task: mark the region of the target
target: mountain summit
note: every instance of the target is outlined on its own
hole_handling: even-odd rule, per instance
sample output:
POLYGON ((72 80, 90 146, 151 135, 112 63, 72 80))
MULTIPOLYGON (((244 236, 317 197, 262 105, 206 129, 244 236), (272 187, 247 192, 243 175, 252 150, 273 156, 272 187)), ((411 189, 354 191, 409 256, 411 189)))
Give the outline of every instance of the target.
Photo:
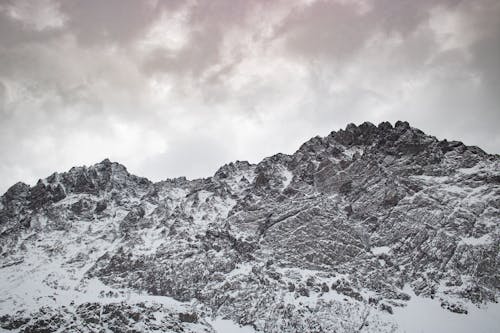
MULTIPOLYGON (((32 187, 22 183, 14 184, 0 199, 0 327, 9 332, 215 332, 217 320, 225 319, 259 332, 391 332, 405 330, 404 315, 420 316, 415 304, 430 304, 438 309, 444 318, 451 316, 460 322, 481 314, 497 304, 500 293, 500 157, 456 141, 439 140, 399 120, 395 125, 385 122, 377 126, 366 122, 358 126, 352 124, 325 137, 315 137, 306 142, 292 155, 279 154, 266 158, 256 165, 239 161, 222 166, 213 177, 193 180, 178 178, 155 183, 130 174, 123 165, 106 160, 89 167, 76 167, 64 173, 55 173, 32 187)), ((498 329, 498 322, 484 322, 485 331, 498 329)), ((474 322, 475 331, 482 332, 478 324, 474 322)))

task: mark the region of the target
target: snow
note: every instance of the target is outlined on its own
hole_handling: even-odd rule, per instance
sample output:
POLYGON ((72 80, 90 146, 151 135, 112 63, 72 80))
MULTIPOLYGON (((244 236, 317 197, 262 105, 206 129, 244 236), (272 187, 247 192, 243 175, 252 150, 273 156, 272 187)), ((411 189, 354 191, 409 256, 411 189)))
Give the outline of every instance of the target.
POLYGON ((150 214, 154 212, 154 211, 157 207, 158 206, 151 203, 146 201, 146 202, 143 203, 143 207, 145 208, 145 216, 149 216, 150 214))
POLYGON ((80 194, 70 194, 61 200, 53 204, 55 206, 53 207, 63 206, 67 206, 77 202, 78 201, 82 199, 89 198, 89 196, 88 195, 80 194))
POLYGON ((240 275, 248 275, 251 273, 253 265, 249 263, 239 263, 236 268, 229 272, 226 276, 228 278, 234 277, 240 275))
POLYGON ((291 304, 298 307, 303 306, 315 308, 319 302, 335 302, 340 304, 344 306, 348 303, 356 303, 356 301, 349 297, 345 295, 341 294, 334 290, 331 290, 327 292, 315 292, 313 291, 309 293, 309 296, 299 296, 294 292, 288 292, 284 295, 283 299, 283 303, 287 305, 291 304))
POLYGON ((470 237, 462 237, 458 245, 469 245, 473 246, 488 245, 492 243, 493 239, 487 234, 484 235, 478 238, 470 237))
MULTIPOLYGON (((124 206, 108 205, 107 212, 108 216, 100 219, 98 224, 91 220, 82 220, 68 221, 66 230, 51 230, 48 225, 51 221, 44 215, 33 216, 33 229, 41 232, 21 235, 27 256, 12 257, 0 260, 0 314, 10 313, 14 309, 24 309, 30 312, 38 310, 42 306, 76 306, 84 302, 152 302, 172 305, 172 298, 151 296, 125 289, 113 289, 103 284, 97 279, 85 279, 85 274, 105 252, 112 254, 123 240, 119 238, 119 224, 127 214, 134 200, 128 198, 124 206)), ((174 188, 164 192, 164 202, 169 209, 182 208, 194 219, 194 224, 184 227, 204 231, 210 222, 224 220, 236 203, 235 199, 216 196, 211 191, 202 190, 198 192, 196 197, 185 197, 189 193, 186 189, 174 188)), ((134 255, 154 255, 159 248, 168 244, 162 232, 164 228, 158 228, 158 221, 153 213, 157 206, 149 202, 143 202, 143 206, 153 225, 148 228, 142 227, 137 233, 141 240, 135 244, 134 255)), ((72 195, 59 202, 57 207, 64 209, 73 203, 89 196, 83 195, 72 195)), ((252 267, 241 267, 239 274, 243 274, 252 267)), ((189 302, 181 306, 190 306, 189 302)))
MULTIPOLYGON (((8 312, 14 308, 23 308, 34 311, 44 305, 54 306, 67 305, 72 301, 77 301, 81 298, 88 297, 79 286, 84 274, 96 260, 100 256, 107 250, 112 250, 116 244, 97 239, 78 242, 61 232, 54 232, 49 235, 45 235, 43 244, 26 244, 31 256, 25 256, 23 261, 16 265, 5 267, 0 270, 0 313, 8 312), (80 254, 89 253, 84 266, 66 261, 75 258, 80 254)), ((93 294, 93 300, 97 299, 99 293, 93 294)))
POLYGON ((200 202, 206 202, 208 198, 212 196, 213 194, 214 193, 205 190, 201 190, 197 192, 197 195, 200 202))
POLYGON ((220 218, 227 218, 228 215, 231 210, 236 204, 236 200, 235 200, 231 198, 224 199, 218 198, 211 203, 216 211, 217 211, 220 218))
POLYGON ((183 188, 177 187, 169 189, 166 191, 161 191, 160 200, 170 199, 173 200, 179 200, 185 198, 189 191, 183 188))
MULTIPOLYGON (((349 281, 348 276, 344 274, 337 273, 329 274, 321 271, 297 268, 277 268, 276 271, 282 274, 282 280, 286 283, 290 282, 296 285, 302 283, 304 285, 309 278, 313 278, 317 284, 325 283, 326 285, 331 286, 333 282, 340 280, 349 281)), ((339 302, 343 304, 350 301, 350 298, 337 292, 337 291, 331 289, 327 292, 322 292, 310 291, 309 296, 299 296, 294 292, 286 292, 283 297, 283 302, 286 304, 292 304, 296 306, 305 305, 313 307, 317 305, 318 302, 339 302)))
POLYGON ((163 237, 162 232, 165 228, 160 229, 154 228, 146 229, 142 232, 141 238, 144 243, 136 248, 137 251, 136 254, 148 255, 152 255, 156 253, 159 247, 161 247, 165 242, 164 235, 163 237))
MULTIPOLYGON (((248 190, 255 176, 255 166, 245 170, 236 170, 230 177, 221 179, 224 190, 230 188, 231 196, 202 189, 161 187, 159 201, 134 197, 124 197, 120 202, 110 201, 103 216, 84 217, 80 220, 63 220, 68 229, 63 231, 50 229, 55 221, 42 214, 33 216, 33 234, 21 233, 23 251, 0 260, 0 315, 17 309, 38 310, 40 306, 77 306, 84 302, 114 303, 123 301, 128 303, 147 302, 159 303, 167 307, 181 310, 198 306, 197 301, 179 302, 169 297, 153 296, 130 289, 116 289, 106 285, 96 278, 88 279, 84 275, 104 253, 113 254, 119 245, 129 245, 134 256, 153 255, 159 250, 181 245, 181 251, 188 241, 165 236, 174 222, 174 218, 163 219, 163 215, 178 210, 190 218, 174 226, 191 237, 203 234, 210 226, 223 226, 236 203, 236 198, 255 194, 248 190), (133 242, 121 239, 120 224, 131 208, 139 204, 145 208, 147 218, 134 233, 133 242)), ((453 185, 457 178, 470 179, 464 175, 478 172, 478 166, 468 169, 460 169, 457 175, 439 177, 422 175, 410 177, 429 186, 406 201, 411 203, 415 199, 433 203, 431 199, 449 206, 449 210, 432 212, 438 220, 450 221, 470 211, 479 214, 473 238, 469 232, 461 236, 452 230, 441 230, 453 243, 458 240, 458 246, 479 246, 492 244, 497 238, 498 219, 494 207, 489 203, 497 197, 496 188, 486 185, 479 186, 474 183, 466 183, 462 186, 453 185), (480 236, 479 232, 492 234, 480 236), (446 217, 445 212, 454 211, 446 217)), ((469 315, 453 313, 440 307, 440 301, 419 297, 407 290, 412 298, 406 307, 393 306, 394 316, 368 307, 374 316, 380 314, 387 321, 401 324, 401 332, 500 332, 500 304, 491 304, 478 308, 467 302, 469 315)), ((329 309, 345 309, 343 313, 355 318, 366 305, 353 298, 338 292, 333 287, 329 290, 309 289, 309 296, 302 296, 285 288, 280 289, 278 297, 286 305, 293 305, 298 308, 320 309, 330 303, 329 309)), ((281 276, 284 287, 289 282, 297 286, 306 284, 309 278, 314 278, 314 284, 331 286, 336 280, 356 287, 355 279, 349 279, 350 274, 331 271, 327 272, 295 267, 291 268, 270 266, 281 276)), ((254 261, 241 263, 224 276, 228 283, 237 286, 243 281, 254 279, 252 268, 261 268, 264 262, 254 261)), ((255 333, 251 326, 241 327, 236 323, 223 317, 207 320, 214 328, 216 333, 232 332, 255 333)), ((72 204, 82 199, 93 201, 104 198, 85 194, 73 194, 53 205, 63 212, 72 204)), ((294 174, 280 163, 277 167, 279 175, 278 185, 283 190, 291 184, 294 174)), ((374 256, 392 254, 390 246, 373 246, 370 251, 374 256)), ((231 223, 232 232, 240 238, 247 235, 245 227, 231 223)), ((358 290, 366 300, 370 297, 376 298, 385 295, 366 289, 358 290)), ((344 199, 337 194, 330 194, 328 202, 341 207, 344 199)), ((456 286, 447 288, 441 280, 440 295, 459 290, 456 286)), ((465 287, 472 284, 477 277, 460 275, 465 287)), ((344 151, 345 155, 351 158, 360 150, 354 148, 344 151)), ((263 257, 274 254, 269 247, 258 253, 263 257)), ((315 193, 305 197, 313 203, 321 194, 315 193)), ((377 260, 381 266, 387 265, 383 259, 369 256, 375 264, 377 260)), ((241 298, 238 287, 227 296, 241 298)), ((305 224, 295 229, 290 235, 309 226, 305 224)), ((321 210, 323 205, 309 205, 321 210)), ((371 325, 366 331, 376 332, 371 325)), ((216 256, 223 256, 226 252, 220 251, 216 256)), ((299 205, 297 200, 289 206, 299 205)), ((430 225, 425 219, 421 224, 430 225)), ((402 271, 405 266, 398 265, 402 271)), ((338 319, 343 320, 340 313, 338 319)))
POLYGON ((468 192, 467 189, 462 186, 460 186, 449 184, 447 184, 442 188, 446 191, 450 193, 458 194, 458 195, 462 194, 466 194, 468 192))
POLYGON ((371 252, 375 255, 385 254, 389 254, 389 253, 391 250, 392 249, 388 246, 381 246, 379 247, 373 247, 371 248, 371 252))
POLYGON ((345 150, 344 150, 343 154, 352 159, 355 154, 358 153, 361 155, 362 155, 364 151, 363 148, 359 147, 352 147, 345 150))
POLYGON ((156 296, 138 292, 133 290, 125 289, 116 289, 103 284, 98 278, 93 278, 86 281, 85 287, 81 289, 82 294, 78 296, 77 303, 93 302, 108 303, 112 303, 125 301, 132 304, 143 302, 159 304, 163 305, 165 307, 173 310, 182 311, 191 306, 191 303, 184 303, 167 296, 156 296), (114 296, 110 297, 102 297, 101 295, 109 292, 114 293, 114 296))
MULTIPOLYGON (((73 301, 75 306, 87 302, 113 303, 124 301, 131 303, 145 302, 158 303, 173 309, 180 309, 191 305, 187 303, 181 303, 169 297, 147 295, 128 289, 115 289, 104 284, 96 278, 84 280, 77 274, 70 275, 70 271, 66 271, 59 266, 60 262, 52 262, 44 260, 38 267, 28 263, 22 263, 18 266, 13 266, 0 270, 0 281, 2 281, 0 303, 0 314, 10 313, 12 308, 23 308, 29 311, 35 311, 41 306, 71 306, 73 301), (22 268, 26 265, 30 266, 22 268)), ((81 274, 86 270, 83 268, 81 274)))
POLYGON ((483 163, 479 163, 474 166, 470 168, 463 168, 457 169, 457 171, 463 174, 469 175, 471 174, 475 174, 481 171, 484 167, 485 166, 481 164, 483 163))
POLYGON ((425 333, 442 332, 465 333, 473 332, 478 333, 487 333, 500 332, 500 303, 491 303, 484 307, 478 308, 471 304, 468 308, 469 314, 456 314, 441 307, 439 301, 428 298, 417 296, 407 286, 404 291, 410 294, 411 298, 406 307, 393 307, 394 313, 392 320, 396 322, 400 329, 398 332, 412 333, 425 333))
POLYGON ((281 174, 284 178, 283 185, 283 189, 286 189, 290 184, 293 178, 293 173, 287 169, 283 169, 281 174))
POLYGON ((446 176, 438 176, 420 175, 410 175, 409 178, 419 180, 427 184, 438 183, 443 183, 450 180, 450 177, 446 176))
POLYGON ((240 194, 247 189, 249 185, 253 182, 256 176, 255 174, 254 167, 247 170, 237 170, 228 178, 223 181, 231 188, 231 191, 235 194, 240 194))
POLYGON ((230 320, 223 319, 219 317, 212 320, 207 320, 207 321, 214 329, 216 333, 256 333, 256 331, 250 326, 240 326, 234 322, 230 320))

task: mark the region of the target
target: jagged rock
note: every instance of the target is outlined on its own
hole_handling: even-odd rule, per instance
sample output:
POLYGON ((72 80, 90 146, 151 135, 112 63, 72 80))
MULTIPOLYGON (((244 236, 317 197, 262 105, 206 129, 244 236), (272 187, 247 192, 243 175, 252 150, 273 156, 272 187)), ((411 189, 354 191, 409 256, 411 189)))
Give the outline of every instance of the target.
POLYGON ((38 311, 25 316, 21 313, 14 315, 5 315, 0 318, 0 327, 9 330, 19 329, 23 333, 78 332, 90 333, 95 332, 104 332, 108 330, 115 333, 128 332, 167 332, 214 333, 206 322, 199 322, 196 313, 178 313, 161 305, 140 303, 133 304, 113 303, 102 305, 98 303, 84 303, 73 309, 65 307, 54 308, 43 307, 38 311))
POLYGON ((114 332, 195 331, 213 332, 204 318, 223 317, 263 332, 350 332, 368 329, 372 332, 391 332, 395 326, 380 312, 392 313, 412 299, 405 288, 411 288, 416 295, 433 298, 449 311, 467 313, 461 302, 485 303, 498 301, 500 273, 498 268, 500 240, 500 157, 454 141, 440 141, 399 120, 393 127, 390 123, 350 125, 345 129, 306 141, 293 155, 277 154, 254 164, 239 161, 222 166, 211 178, 188 180, 183 177, 155 183, 128 173, 123 165, 106 160, 89 167, 76 167, 64 173, 55 173, 31 187, 22 183, 14 184, 0 199, 0 269, 7 279, 0 286, 0 324, 3 329, 27 332, 48 332, 58 329, 79 332, 95 332, 105 327, 114 332), (177 310, 160 305, 131 302, 156 296, 180 304, 177 310), (39 286, 37 296, 27 294, 22 289, 32 285, 39 286))

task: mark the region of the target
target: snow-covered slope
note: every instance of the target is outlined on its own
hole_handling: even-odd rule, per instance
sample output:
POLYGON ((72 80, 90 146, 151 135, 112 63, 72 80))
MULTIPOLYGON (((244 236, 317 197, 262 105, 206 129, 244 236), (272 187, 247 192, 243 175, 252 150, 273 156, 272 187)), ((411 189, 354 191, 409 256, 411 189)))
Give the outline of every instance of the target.
POLYGON ((473 323, 475 332, 500 331, 498 313, 500 245, 500 157, 457 142, 440 141, 400 121, 394 127, 390 123, 353 125, 324 137, 316 137, 303 144, 293 155, 276 154, 255 165, 244 162, 231 163, 220 168, 212 178, 193 180, 178 178, 155 183, 128 173, 124 166, 107 160, 90 167, 81 167, 40 180, 34 188, 18 182, 0 198, 0 328, 7 332, 210 332, 232 330, 241 325, 242 332, 330 332, 455 331, 447 322, 473 323), (433 305, 442 312, 433 316, 434 326, 411 320, 433 305))

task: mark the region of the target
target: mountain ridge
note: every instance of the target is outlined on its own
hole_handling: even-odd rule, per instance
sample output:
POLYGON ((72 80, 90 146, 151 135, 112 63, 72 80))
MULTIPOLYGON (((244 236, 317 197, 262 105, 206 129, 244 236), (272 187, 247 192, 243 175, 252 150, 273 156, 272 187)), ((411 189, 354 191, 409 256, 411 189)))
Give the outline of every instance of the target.
POLYGON ((231 162, 220 167, 212 177, 189 180, 182 177, 155 182, 130 174, 125 166, 107 159, 88 167, 75 167, 66 172, 53 174, 32 186, 16 182, 0 199, 0 277, 6 282, 0 300, 0 326, 10 330, 40 332, 62 325, 83 332, 105 329, 113 331, 135 330, 149 332, 159 328, 175 332, 189 329, 212 332, 209 318, 222 317, 264 332, 353 331, 390 332, 398 329, 397 315, 412 301, 421 297, 434 299, 444 309, 466 316, 476 308, 497 302, 499 294, 500 194, 500 157, 456 141, 439 140, 399 120, 394 126, 385 121, 377 126, 367 122, 307 140, 294 154, 276 154, 254 164, 244 161, 231 162), (113 327, 104 328, 102 321, 94 319, 106 306, 119 317, 136 318, 118 321, 112 315, 104 321, 113 327), (27 281, 24 273, 34 272, 33 282, 27 281), (136 313, 148 313, 157 319, 148 319, 136 313), (33 290, 34 295, 23 295, 22 289, 33 290), (6 309, 23 311, 17 315, 6 309))
MULTIPOLYGON (((317 140, 322 140, 346 133, 357 135, 361 131, 366 131, 375 128, 382 131, 392 130, 396 128, 400 128, 409 129, 425 136, 424 132, 416 128, 411 127, 407 121, 397 120, 394 125, 387 121, 382 122, 377 126, 368 121, 364 122, 358 126, 353 123, 349 123, 346 128, 330 132, 326 137, 317 136, 313 137, 302 144, 297 151, 291 154, 278 153, 266 158, 271 158, 275 156, 292 156, 304 147, 317 140)), ((429 136, 436 140, 442 146, 444 151, 458 147, 479 152, 479 153, 497 157, 500 155, 487 153, 477 146, 473 145, 466 145, 460 141, 448 141, 447 139, 439 140, 433 136, 429 136)), ((128 174, 128 171, 125 165, 117 161, 112 161, 106 157, 101 162, 97 162, 89 166, 84 165, 77 167, 73 167, 66 172, 55 172, 46 178, 37 180, 37 184, 48 178, 55 177, 55 175, 70 172, 73 170, 88 168, 94 168, 99 166, 114 165, 124 169, 128 174)), ((152 183, 159 183, 178 179, 180 180, 195 181, 210 178, 214 176, 223 168, 228 165, 243 163, 253 164, 245 160, 241 161, 237 160, 225 164, 216 171, 213 176, 204 177, 189 179, 184 176, 163 179, 156 182, 149 181, 152 183)), ((27 187, 33 187, 21 181, 19 181, 7 189, 4 195, 12 188, 19 186, 27 187)), ((258 162, 253 165, 259 164, 261 162, 258 162)), ((145 177, 139 177, 142 178, 148 179, 145 177)))

